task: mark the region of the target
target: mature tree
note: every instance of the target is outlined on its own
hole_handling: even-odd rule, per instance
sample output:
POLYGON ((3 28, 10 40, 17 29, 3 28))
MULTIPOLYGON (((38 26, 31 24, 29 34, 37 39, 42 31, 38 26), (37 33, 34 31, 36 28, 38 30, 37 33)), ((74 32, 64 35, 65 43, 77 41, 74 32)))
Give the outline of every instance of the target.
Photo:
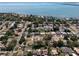
POLYGON ((43 39, 47 41, 51 40, 52 36, 51 34, 49 35, 45 35, 43 39))
POLYGON ((70 39, 73 41, 77 41, 78 39, 76 35, 73 35, 73 37, 72 35, 70 39))
POLYGON ((64 32, 72 32, 68 29, 65 29, 64 32))
POLYGON ((49 45, 47 49, 48 51, 48 56, 51 56, 51 47, 49 45))
POLYGON ((66 40, 70 40, 68 39, 69 37, 69 35, 64 35, 64 39, 66 40))
POLYGON ((8 45, 7 49, 6 47, 7 51, 9 51, 13 50, 16 45, 17 41, 18 40, 12 40, 8 45))
POLYGON ((31 51, 27 53, 27 56, 32 56, 33 54, 31 51))
POLYGON ((45 41, 45 45, 49 46, 47 45, 49 45, 49 41, 50 41, 52 37, 51 33, 50 35, 45 35, 43 39, 45 41))
POLYGON ((53 47, 57 47, 58 45, 59 44, 55 41, 53 41, 53 47))
POLYGON ((13 28, 17 28, 17 23, 15 23, 13 27, 13 28))
POLYGON ((8 36, 12 36, 13 34, 14 33, 10 30, 6 32, 5 35, 8 36))
POLYGON ((28 24, 27 27, 31 27, 32 25, 33 24, 28 24))
POLYGON ((8 36, 2 36, 0 39, 1 42, 2 40, 2 43, 6 45, 8 38, 8 36))
POLYGON ((64 46, 64 44, 62 40, 59 40, 58 43, 58 47, 60 47, 64 46))
POLYGON ((0 41, 5 40, 9 39, 8 38, 8 36, 2 36, 0 39, 0 41))
POLYGON ((36 42, 32 45, 33 50, 34 49, 40 49, 41 47, 45 47, 45 46, 42 41, 38 41, 36 42))
POLYGON ((53 44, 54 47, 60 47, 64 46, 64 44, 62 40, 57 41, 59 42, 54 41, 53 44))
POLYGON ((53 27, 54 31, 59 31, 59 26, 55 26, 53 27))
POLYGON ((73 41, 74 48, 75 47, 79 47, 79 42, 77 41, 73 41))
POLYGON ((31 33, 32 31, 32 29, 30 27, 28 30, 28 33, 31 33))
POLYGON ((21 44, 26 41, 24 37, 22 36, 19 42, 19 44, 21 44))
POLYGON ((69 40, 67 40, 67 46, 71 48, 75 47, 74 46, 73 41, 69 40))

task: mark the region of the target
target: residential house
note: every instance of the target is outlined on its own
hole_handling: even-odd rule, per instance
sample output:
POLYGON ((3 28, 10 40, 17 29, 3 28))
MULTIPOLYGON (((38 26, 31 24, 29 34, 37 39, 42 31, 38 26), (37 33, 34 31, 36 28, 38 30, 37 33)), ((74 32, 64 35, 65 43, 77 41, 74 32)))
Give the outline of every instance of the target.
POLYGON ((74 46, 74 51, 77 52, 75 53, 79 55, 79 48, 75 47, 74 46))
POLYGON ((61 47, 61 52, 65 54, 63 55, 68 55, 66 54, 71 55, 72 55, 73 51, 71 48, 65 47, 61 47))

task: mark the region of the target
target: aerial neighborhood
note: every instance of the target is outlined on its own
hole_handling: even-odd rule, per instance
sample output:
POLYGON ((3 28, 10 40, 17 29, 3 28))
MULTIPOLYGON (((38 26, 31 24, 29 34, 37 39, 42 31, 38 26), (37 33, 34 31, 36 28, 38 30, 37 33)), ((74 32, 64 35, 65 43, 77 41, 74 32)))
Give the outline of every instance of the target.
POLYGON ((62 18, 50 16, 46 16, 30 15, 21 14, 11 13, 0 13, 0 56, 78 56, 79 54, 79 19, 77 18, 66 18, 68 17, 62 18))

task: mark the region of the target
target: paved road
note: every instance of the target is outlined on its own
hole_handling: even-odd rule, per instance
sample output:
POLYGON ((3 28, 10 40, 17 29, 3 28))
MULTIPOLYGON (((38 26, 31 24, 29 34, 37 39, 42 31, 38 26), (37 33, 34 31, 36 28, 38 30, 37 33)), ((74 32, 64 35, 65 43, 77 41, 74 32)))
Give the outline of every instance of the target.
POLYGON ((26 22, 24 28, 22 30, 22 32, 21 32, 19 37, 17 37, 17 43, 14 49, 15 51, 16 46, 19 45, 19 42, 26 28, 27 28, 28 22, 26 22))
MULTIPOLYGON (((0 28, 4 26, 7 22, 6 20, 0 27, 0 28)), ((0 30, 0 34, 2 31, 3 30, 0 30)))

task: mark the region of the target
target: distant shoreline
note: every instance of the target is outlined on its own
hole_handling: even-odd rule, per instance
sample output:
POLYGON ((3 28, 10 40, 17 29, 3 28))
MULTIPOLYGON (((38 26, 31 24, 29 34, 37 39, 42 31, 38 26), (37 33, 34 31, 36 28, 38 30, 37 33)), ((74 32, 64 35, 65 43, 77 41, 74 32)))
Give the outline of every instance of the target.
POLYGON ((27 14, 15 13, 0 13, 1 14, 11 14, 22 15, 27 16, 28 15, 28 16, 32 15, 40 17, 38 16, 42 17, 46 16, 44 17, 54 17, 62 19, 65 18, 76 18, 77 19, 78 18, 79 19, 78 17, 71 17, 61 16, 63 17, 59 16, 53 16, 47 15, 49 16, 45 15, 36 15, 32 14, 27 14))
POLYGON ((66 3, 62 3, 60 4, 66 5, 77 6, 79 6, 79 3, 74 3, 76 2, 72 3, 68 3, 70 2, 66 3))

